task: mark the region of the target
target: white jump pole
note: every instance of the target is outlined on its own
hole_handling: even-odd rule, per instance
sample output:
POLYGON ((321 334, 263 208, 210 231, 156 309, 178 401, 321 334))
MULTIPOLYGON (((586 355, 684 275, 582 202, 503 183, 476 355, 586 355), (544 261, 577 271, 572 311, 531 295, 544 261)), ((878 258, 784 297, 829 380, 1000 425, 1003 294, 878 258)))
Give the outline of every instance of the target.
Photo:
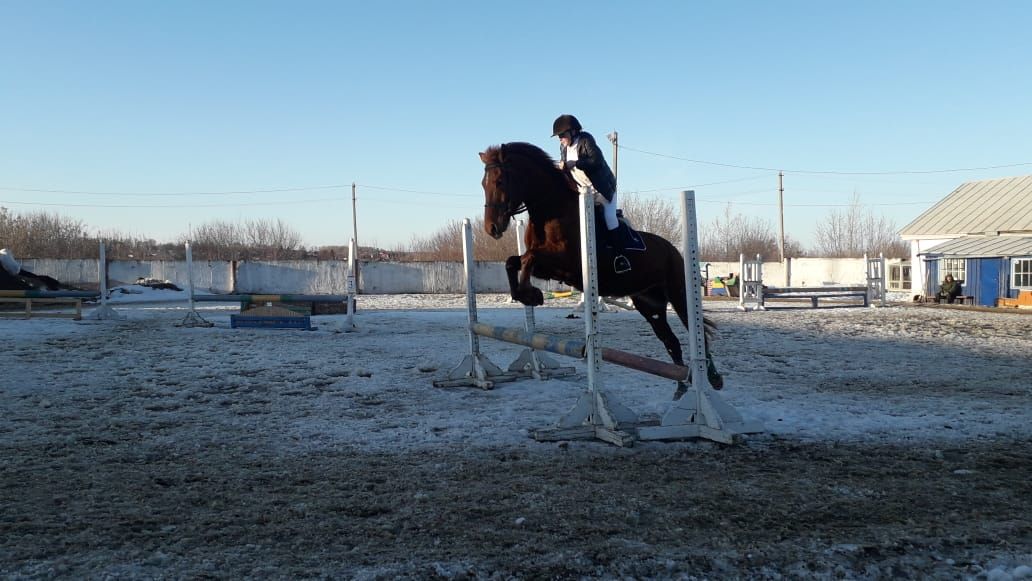
POLYGON ((206 320, 197 313, 195 307, 195 297, 193 275, 193 271, 192 250, 190 241, 185 242, 185 253, 187 273, 188 289, 188 313, 180 323, 175 326, 190 327, 212 327, 214 324, 206 320))
POLYGON ((463 255, 466 289, 468 320, 469 354, 441 380, 435 380, 432 385, 439 387, 475 386, 484 389, 491 389, 495 383, 516 380, 516 376, 504 372, 479 351, 479 337, 473 333, 472 327, 477 322, 476 291, 472 228, 469 218, 463 220, 463 255))
POLYGON ((698 238, 694 191, 683 191, 682 196, 682 250, 685 274, 690 342, 691 387, 682 398, 674 402, 663 416, 659 426, 643 426, 638 429, 638 437, 643 440, 670 440, 692 438, 703 438, 731 444, 737 435, 764 431, 761 424, 754 422, 745 422, 737 411, 723 400, 708 382, 703 315, 700 287, 701 277, 698 266, 698 238))
POLYGON ((114 309, 108 305, 107 267, 105 243, 101 239, 99 247, 99 260, 98 265, 100 298, 101 304, 90 316, 91 319, 98 320, 116 320, 125 319, 125 316, 119 313, 114 309))
POLYGON ((535 439, 542 441, 581 439, 598 439, 622 446, 631 445, 635 439, 632 426, 638 422, 637 415, 602 390, 600 367, 602 362, 600 338, 597 329, 599 313, 596 240, 594 218, 594 196, 583 189, 580 193, 581 248, 585 317, 585 334, 587 373, 587 390, 569 412, 561 417, 555 427, 539 429, 531 432, 535 439))
POLYGON ((348 272, 346 278, 347 310, 347 315, 345 332, 349 332, 355 329, 354 319, 354 315, 356 307, 357 282, 356 271, 356 257, 357 247, 355 238, 351 238, 349 243, 348 268, 348 272))
MULTIPOLYGON (((571 366, 563 367, 551 357, 545 353, 531 348, 525 348, 513 362, 507 368, 509 372, 532 377, 539 380, 544 380, 554 377, 568 376, 576 373, 576 369, 571 366)), ((518 253, 521 257, 526 251, 525 235, 526 225, 522 220, 516 220, 517 247, 518 253)), ((525 330, 532 335, 536 332, 535 311, 533 306, 524 306, 525 316, 525 330)))

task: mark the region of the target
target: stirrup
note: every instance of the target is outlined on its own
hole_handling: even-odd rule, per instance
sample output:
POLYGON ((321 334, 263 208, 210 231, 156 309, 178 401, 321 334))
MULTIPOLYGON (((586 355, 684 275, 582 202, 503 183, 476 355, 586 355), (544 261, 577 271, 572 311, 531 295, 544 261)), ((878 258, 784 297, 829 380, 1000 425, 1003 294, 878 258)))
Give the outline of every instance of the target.
POLYGON ((627 272, 631 270, 631 265, 629 261, 625 256, 621 254, 614 257, 614 270, 616 274, 622 274, 627 272))

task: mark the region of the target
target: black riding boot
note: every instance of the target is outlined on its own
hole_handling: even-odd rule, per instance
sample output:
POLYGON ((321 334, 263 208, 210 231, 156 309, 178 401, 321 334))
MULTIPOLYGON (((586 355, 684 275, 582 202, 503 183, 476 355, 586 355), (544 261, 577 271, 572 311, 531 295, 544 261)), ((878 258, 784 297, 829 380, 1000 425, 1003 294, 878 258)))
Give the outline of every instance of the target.
POLYGON ((619 227, 611 230, 606 230, 606 239, 607 243, 612 249, 614 253, 614 258, 613 267, 616 274, 622 274, 630 271, 632 269, 630 262, 625 255, 626 248, 619 227))

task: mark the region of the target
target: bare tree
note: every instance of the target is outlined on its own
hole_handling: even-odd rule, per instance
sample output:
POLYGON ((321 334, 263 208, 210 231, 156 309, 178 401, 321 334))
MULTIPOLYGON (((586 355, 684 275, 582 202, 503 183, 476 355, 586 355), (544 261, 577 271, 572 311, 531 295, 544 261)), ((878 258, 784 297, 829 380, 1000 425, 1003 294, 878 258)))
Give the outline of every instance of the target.
MULTIPOLYGON (((437 261, 462 261, 462 220, 454 220, 426 237, 413 236, 408 248, 414 260, 437 261)), ((510 256, 517 254, 516 229, 516 220, 510 221, 510 226, 502 237, 496 240, 486 233, 482 217, 476 217, 471 224, 474 242, 473 253, 476 260, 495 261, 505 260, 510 256)))
MULTIPOLYGON (((195 228, 192 234, 192 247, 196 257, 209 260, 278 260, 304 258, 305 252, 301 235, 280 219, 274 220, 249 220, 239 224, 235 224, 223 221, 214 221, 203 224, 195 228)), ((180 242, 187 240, 184 235, 180 242)))
MULTIPOLYGON (((700 256, 706 261, 737 261, 742 254, 748 257, 759 255, 768 260, 778 260, 779 254, 778 237, 773 226, 769 221, 748 218, 740 214, 732 214, 730 203, 725 209, 723 216, 717 218, 707 227, 700 230, 700 256)), ((785 257, 801 256, 806 255, 800 244, 787 235, 785 241, 785 257)))
POLYGON ((44 211, 15 215, 3 207, 0 211, 0 246, 11 249, 15 256, 38 258, 89 257, 98 255, 98 246, 95 241, 89 237, 83 222, 44 211))
POLYGON ((241 226, 243 243, 248 249, 252 258, 260 258, 270 260, 274 260, 296 258, 299 252, 303 250, 301 234, 289 227, 282 219, 278 218, 274 220, 268 219, 248 220, 241 226))
POLYGON ((814 255, 831 258, 846 257, 857 257, 866 254, 874 257, 880 253, 892 258, 906 258, 910 253, 908 244, 903 241, 894 222, 884 216, 875 216, 871 210, 862 206, 858 195, 854 194, 850 206, 844 211, 831 211, 823 222, 818 223, 815 230, 814 255))
POLYGON ((643 197, 636 195, 628 195, 619 199, 624 215, 636 230, 653 233, 666 239, 679 247, 681 235, 680 211, 673 201, 664 198, 650 197, 643 197))
POLYGON ((183 241, 191 240, 194 258, 209 260, 236 260, 245 258, 245 248, 238 228, 232 223, 216 220, 197 226, 190 235, 183 237, 183 241))

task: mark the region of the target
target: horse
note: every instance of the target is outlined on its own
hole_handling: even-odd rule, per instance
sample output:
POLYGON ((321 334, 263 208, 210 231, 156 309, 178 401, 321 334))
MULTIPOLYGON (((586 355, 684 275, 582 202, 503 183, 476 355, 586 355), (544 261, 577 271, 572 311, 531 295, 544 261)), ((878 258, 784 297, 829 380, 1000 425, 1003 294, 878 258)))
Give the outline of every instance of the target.
MULTIPOLYGON (((527 211, 528 221, 525 237, 526 251, 523 255, 509 257, 505 265, 512 299, 529 306, 543 305, 543 293, 530 283, 531 276, 548 280, 555 280, 582 291, 584 286, 581 264, 579 202, 577 186, 568 173, 557 168, 553 159, 534 144, 513 142, 490 147, 479 155, 484 165, 482 184, 485 195, 484 226, 487 234, 498 240, 502 237, 514 216, 527 211)), ((598 264, 608 266, 597 271, 599 295, 609 297, 629 297, 635 309, 645 318, 675 364, 684 366, 681 344, 667 321, 667 305, 671 304, 682 323, 688 328, 684 264, 681 252, 666 239, 648 232, 639 232, 647 248, 644 252, 624 251, 632 266, 631 272, 617 274, 612 268, 613 250, 605 247, 598 248, 598 264)), ((716 327, 710 320, 704 318, 708 380, 714 389, 721 389, 723 381, 712 360, 708 342, 716 327)), ((689 386, 680 381, 674 397, 678 399, 689 386)))

